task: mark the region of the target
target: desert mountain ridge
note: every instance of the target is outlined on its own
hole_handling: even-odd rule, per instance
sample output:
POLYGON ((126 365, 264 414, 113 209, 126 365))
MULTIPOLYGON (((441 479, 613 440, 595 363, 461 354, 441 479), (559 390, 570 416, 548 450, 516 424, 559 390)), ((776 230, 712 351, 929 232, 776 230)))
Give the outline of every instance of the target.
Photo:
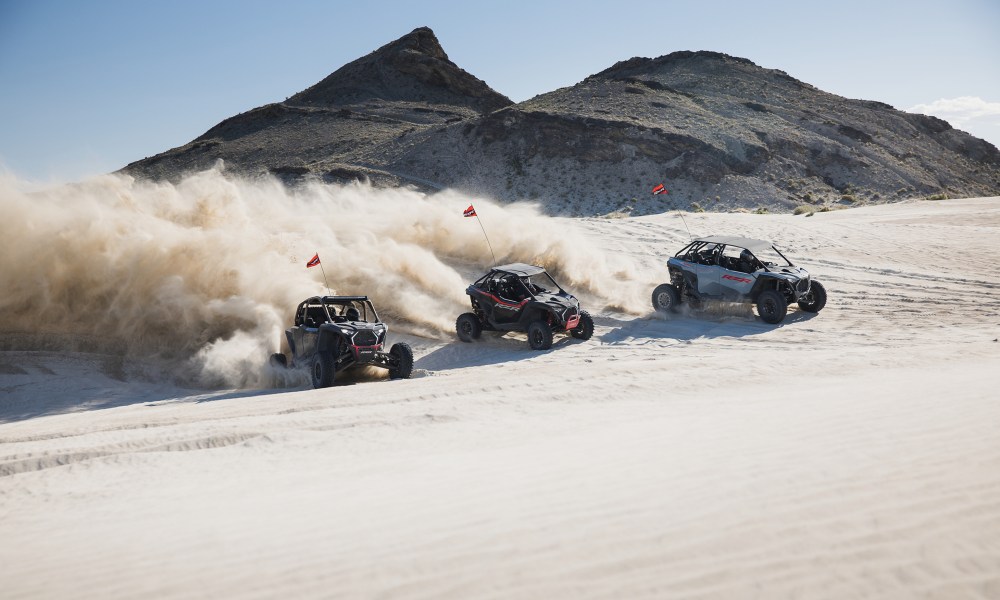
POLYGON ((802 205, 826 207, 890 202, 913 197, 1000 196, 1000 150, 934 117, 903 112, 881 102, 846 99, 745 59, 708 51, 680 51, 656 58, 630 58, 568 86, 516 104, 452 62, 429 27, 421 27, 346 65, 313 86, 286 99, 226 119, 190 143, 127 165, 122 172, 141 178, 174 180, 189 172, 207 169, 223 160, 227 170, 243 176, 276 175, 290 183, 312 178, 333 182, 366 180, 377 186, 410 185, 429 190, 448 187, 504 201, 535 200, 552 213, 583 215, 618 213, 649 214, 670 209, 788 211, 802 205), (664 182, 671 194, 651 197, 651 186, 664 182))

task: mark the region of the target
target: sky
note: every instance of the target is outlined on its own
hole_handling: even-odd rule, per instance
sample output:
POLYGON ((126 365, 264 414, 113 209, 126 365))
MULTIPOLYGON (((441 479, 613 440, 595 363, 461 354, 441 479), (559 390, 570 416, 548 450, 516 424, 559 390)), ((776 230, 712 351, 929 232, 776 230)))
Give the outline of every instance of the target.
POLYGON ((790 1, 592 1, 558 2, 510 0, 503 3, 383 0, 378 2, 218 0, 143 2, 132 0, 0 0, 0 169, 27 181, 46 183, 73 181, 117 170, 130 162, 185 144, 229 116, 291 96, 317 82, 341 66, 423 25, 432 28, 452 61, 516 102, 574 83, 632 56, 657 57, 677 50, 712 50, 747 58, 764 67, 778 69, 824 90, 850 98, 882 101, 903 110, 933 114, 1000 146, 1000 0, 843 0, 838 2, 790 1))

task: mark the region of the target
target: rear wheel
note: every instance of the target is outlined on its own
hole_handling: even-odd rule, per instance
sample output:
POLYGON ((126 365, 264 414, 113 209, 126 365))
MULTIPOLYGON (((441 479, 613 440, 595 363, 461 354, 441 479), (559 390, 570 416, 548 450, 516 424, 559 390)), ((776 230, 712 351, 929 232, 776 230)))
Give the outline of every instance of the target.
POLYGON ((532 349, 537 350, 546 350, 551 348, 553 336, 551 328, 545 321, 538 320, 532 322, 529 326, 527 331, 529 344, 532 349))
POLYGON ((477 315, 473 313, 464 313, 457 318, 456 325, 456 329, 459 339, 464 342, 470 342, 480 337, 482 330, 482 325, 477 315))
POLYGON ((760 293, 756 303, 758 313, 762 320, 770 324, 776 324, 781 322, 787 314, 787 302, 782 294, 775 290, 767 290, 760 293))
POLYGON ((827 301, 827 294, 825 288, 820 282, 813 280, 808 294, 798 301, 799 308, 807 312, 816 313, 823 309, 827 301))
POLYGON ((580 313, 580 319, 578 325, 569 332, 575 338, 586 341, 592 337, 594 329, 594 325, 592 317, 587 311, 581 310, 580 313))
POLYGON ((331 386, 334 382, 335 376, 335 367, 333 357, 329 352, 318 352, 313 359, 311 370, 311 379, 314 388, 323 388, 331 386))
POLYGON ((388 353, 393 360, 392 362, 395 366, 389 367, 389 375, 391 379, 406 379, 410 378, 413 368, 413 355, 411 347, 408 344, 400 342, 393 345, 388 353))
POLYGON ((680 299, 677 288, 670 284, 661 284, 655 288, 652 294, 652 302, 653 308, 657 311, 666 313, 669 312, 675 312, 679 309, 680 299))

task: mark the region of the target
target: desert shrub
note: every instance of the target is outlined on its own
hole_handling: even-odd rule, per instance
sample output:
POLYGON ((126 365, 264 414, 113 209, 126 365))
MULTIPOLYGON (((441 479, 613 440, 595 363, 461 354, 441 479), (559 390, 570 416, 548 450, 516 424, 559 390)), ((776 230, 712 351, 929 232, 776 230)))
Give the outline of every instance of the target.
POLYGON ((948 195, 944 193, 938 193, 940 194, 935 194, 928 197, 927 200, 935 201, 938 200, 944 200, 948 199, 948 195))
POLYGON ((819 212, 827 212, 831 211, 831 208, 828 206, 824 206, 819 209, 819 212))
POLYGON ((815 216, 814 215, 815 213, 811 211, 804 216, 809 217, 815 216))
POLYGON ((700 212, 705 212, 705 209, 697 202, 692 202, 691 207, 691 211, 693 212, 702 213, 700 212))
POLYGON ((854 195, 850 194, 843 194, 840 199, 844 202, 850 203, 854 203, 858 200, 857 199, 854 195))
POLYGON ((769 212, 767 208, 765 207, 758 207, 754 212, 754 214, 768 214, 769 212))
POLYGON ((813 212, 813 208, 808 205, 800 205, 793 210, 793 215, 799 215, 813 212))

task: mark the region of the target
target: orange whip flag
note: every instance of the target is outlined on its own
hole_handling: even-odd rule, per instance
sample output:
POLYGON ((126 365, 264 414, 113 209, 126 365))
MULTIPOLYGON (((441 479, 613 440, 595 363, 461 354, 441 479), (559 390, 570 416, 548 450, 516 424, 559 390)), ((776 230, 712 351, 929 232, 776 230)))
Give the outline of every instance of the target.
POLYGON ((307 268, 311 268, 316 266, 320 266, 323 273, 324 281, 326 285, 328 291, 328 295, 332 295, 330 290, 325 272, 325 268, 323 268, 321 261, 317 252, 312 258, 307 261, 306 266, 307 268))
POLYGON ((496 266, 496 259, 484 227, 480 218, 477 213, 472 204, 470 204, 468 208, 463 211, 463 217, 476 217, 484 234, 484 238, 485 237, 492 256, 493 257, 494 267, 496 266))
POLYGON ((662 183, 655 186, 652 190, 652 195, 668 194, 668 191, 662 183))

